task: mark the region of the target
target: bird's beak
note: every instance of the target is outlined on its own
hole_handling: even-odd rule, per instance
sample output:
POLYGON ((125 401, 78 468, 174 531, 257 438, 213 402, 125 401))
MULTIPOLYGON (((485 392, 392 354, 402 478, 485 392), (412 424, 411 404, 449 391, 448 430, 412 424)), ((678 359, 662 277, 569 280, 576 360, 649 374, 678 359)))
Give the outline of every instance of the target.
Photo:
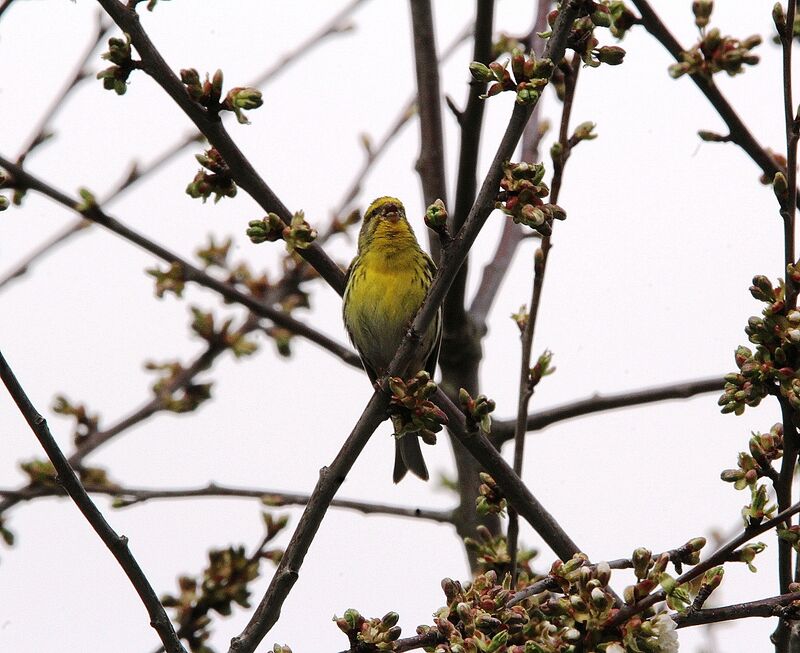
POLYGON ((397 223, 400 218, 400 212, 396 207, 392 206, 393 207, 387 207, 387 212, 383 215, 386 219, 393 223, 397 223))

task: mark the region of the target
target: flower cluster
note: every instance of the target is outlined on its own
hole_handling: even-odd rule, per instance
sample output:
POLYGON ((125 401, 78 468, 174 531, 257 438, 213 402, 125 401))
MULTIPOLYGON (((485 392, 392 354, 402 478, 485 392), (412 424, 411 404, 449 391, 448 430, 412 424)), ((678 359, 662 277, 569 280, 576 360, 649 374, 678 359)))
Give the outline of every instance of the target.
MULTIPOLYGON (((583 5, 580 15, 574 22, 570 30, 567 41, 567 48, 571 49, 580 56, 585 65, 592 67, 597 67, 604 63, 608 65, 618 65, 622 63, 626 53, 624 49, 618 46, 599 46, 599 41, 594 34, 595 27, 609 28, 614 36, 621 39, 634 23, 635 18, 632 12, 621 2, 594 2, 590 0, 583 5)), ((555 8, 548 16, 548 24, 553 27, 560 11, 555 8)))
POLYGON ((476 510, 479 516, 483 516, 490 514, 495 514, 504 515, 507 507, 507 502, 502 490, 490 474, 484 472, 480 472, 480 478, 482 482, 479 488, 479 495, 476 500, 476 510))
POLYGON ((208 653, 212 650, 204 644, 210 635, 211 610, 226 616, 231 614, 234 603, 246 608, 249 607, 249 583, 257 577, 259 562, 248 558, 243 546, 208 551, 209 563, 200 580, 187 576, 181 576, 178 580, 179 593, 175 595, 167 594, 161 598, 164 607, 174 609, 174 621, 179 625, 178 634, 186 640, 192 653, 208 653))
MULTIPOLYGON (((27 475, 30 485, 51 488, 61 486, 55 468, 50 460, 34 459, 29 461, 19 462, 20 469, 27 475)), ((93 489, 106 489, 113 490, 119 487, 115 482, 111 481, 106 470, 98 467, 91 467, 81 466, 76 472, 80 481, 83 485, 93 489)))
POLYGON ((159 373, 159 377, 152 386, 152 391, 159 399, 164 410, 177 413, 184 413, 193 411, 211 397, 211 391, 212 383, 195 383, 184 381, 188 371, 179 362, 173 361, 162 363, 156 363, 148 360, 144 365, 145 369, 159 373))
POLYGON ((506 162, 503 166, 503 176, 500 182, 501 190, 498 195, 495 207, 512 217, 513 221, 531 227, 545 237, 552 232, 552 223, 554 219, 562 220, 566 218, 566 212, 556 204, 545 204, 541 199, 549 194, 549 188, 543 181, 545 169, 543 164, 515 163, 506 162))
POLYGON ((755 431, 749 441, 750 453, 740 452, 737 463, 737 469, 729 469, 722 472, 721 477, 723 481, 733 483, 736 490, 740 490, 746 487, 754 487, 760 478, 772 476, 771 462, 781 458, 783 454, 783 426, 780 422, 772 426, 769 433, 763 434, 755 431))
POLYGON ((401 636, 401 628, 397 624, 400 616, 395 612, 389 612, 381 618, 366 619, 356 609, 347 609, 342 617, 334 617, 333 619, 340 630, 348 636, 351 650, 390 651, 394 650, 394 642, 401 636))
POLYGON ((553 72, 553 62, 548 58, 537 59, 533 51, 526 56, 522 50, 513 50, 511 59, 501 63, 495 61, 488 65, 475 61, 471 63, 469 67, 472 77, 478 82, 491 84, 482 98, 487 98, 498 94, 504 91, 512 91, 516 93, 516 103, 524 105, 533 104, 538 101, 541 91, 547 84, 553 72), (507 69, 510 62, 511 72, 507 69))
MULTIPOLYGON (((205 644, 210 635, 211 611, 224 616, 230 615, 234 604, 248 609, 250 593, 249 584, 259 576, 260 559, 267 559, 277 564, 282 554, 281 549, 268 549, 267 545, 284 529, 288 522, 287 516, 274 517, 266 511, 262 516, 267 531, 261 546, 253 555, 247 555, 243 546, 233 546, 223 549, 211 549, 208 555, 209 563, 200 577, 182 576, 178 579, 179 594, 175 595, 166 595, 161 599, 164 606, 174 610, 173 619, 178 626, 178 635, 187 641, 192 653, 212 653, 212 649, 205 644)), ((290 649, 276 646, 275 650, 284 652, 290 649)))
POLYGON ((215 115, 222 111, 232 111, 240 124, 248 124, 250 120, 244 115, 243 110, 252 110, 258 108, 263 104, 261 91, 251 87, 236 87, 231 89, 222 101, 223 72, 218 69, 210 80, 207 73, 205 79, 201 83, 199 72, 194 68, 180 70, 181 80, 185 86, 188 94, 193 101, 204 107, 211 113, 215 115))
POLYGON ((692 5, 696 25, 700 31, 700 39, 694 46, 680 55, 681 61, 670 66, 669 73, 673 78, 678 78, 685 74, 698 74, 709 79, 716 73, 724 71, 731 76, 744 72, 744 65, 756 65, 759 61, 759 57, 750 51, 762 43, 761 36, 754 35, 742 40, 727 36, 722 36, 720 30, 716 28, 706 31, 713 8, 713 2, 709 0, 696 0, 692 5))
MULTIPOLYGON (((800 409, 800 311, 794 309, 787 312, 785 302, 785 289, 782 282, 775 288, 767 277, 759 275, 754 278, 750 291, 754 298, 766 304, 761 317, 751 316, 745 331, 751 343, 756 345, 755 353, 747 347, 741 346, 736 350, 735 359, 739 371, 726 375, 723 395, 718 400, 723 413, 742 414, 746 406, 757 406, 767 394, 780 394, 796 412, 800 409)), ((788 271, 790 278, 800 280, 800 271, 790 264, 788 271)))
POLYGON ((73 434, 73 441, 76 447, 79 447, 84 441, 98 430, 99 415, 95 414, 91 414, 84 404, 74 404, 67 399, 64 395, 57 395, 52 410, 57 414, 73 417, 75 421, 75 428, 73 434))
MULTIPOLYGON (((493 535, 485 525, 479 525, 476 529, 477 538, 464 538, 465 547, 474 554, 476 560, 479 573, 493 572, 501 579, 512 572, 510 553, 506 536, 501 533, 493 535)), ((518 583, 521 587, 526 586, 528 582, 538 577, 531 567, 530 562, 539 553, 532 549, 525 549, 520 547, 517 553, 517 565, 518 583)), ((495 497, 501 506, 505 499, 495 497)))
POLYGON ((200 198, 205 202, 211 195, 215 195, 214 202, 218 202, 223 197, 234 197, 237 193, 237 187, 231 176, 229 167, 220 154, 214 147, 202 154, 196 155, 196 159, 206 170, 200 169, 187 187, 185 192, 193 198, 200 198))
POLYGON ((97 73, 96 78, 103 81, 103 85, 106 90, 113 90, 118 96, 126 93, 128 78, 132 71, 138 67, 140 62, 133 60, 131 54, 131 43, 130 36, 125 34, 124 39, 114 38, 109 39, 109 50, 101 55, 102 59, 110 61, 113 65, 97 73))
POLYGON ((494 401, 483 394, 479 394, 476 398, 472 398, 465 388, 459 389, 459 403, 466 417, 468 430, 474 430, 479 424, 481 429, 485 433, 491 432, 491 418, 490 414, 495 410, 496 405, 494 401))
POLYGON ((608 585, 611 575, 610 567, 605 563, 591 566, 582 554, 577 554, 572 560, 554 563, 546 585, 550 588, 521 599, 513 600, 516 596, 510 587, 510 577, 506 576, 502 584, 498 583, 498 575, 493 569, 478 576, 470 586, 446 578, 442 584, 448 604, 435 613, 434 626, 422 626, 417 629, 420 634, 437 632, 442 642, 433 649, 436 653, 481 653, 490 651, 496 653, 573 653, 579 650, 604 651, 611 644, 619 641, 620 634, 610 639, 604 628, 615 610, 614 596, 608 585))
POLYGON ((390 377, 388 382, 392 395, 389 408, 389 414, 391 415, 396 437, 402 437, 405 433, 417 432, 424 442, 428 444, 436 444, 436 435, 448 421, 446 415, 428 399, 437 389, 436 383, 432 381, 429 374, 425 371, 421 371, 405 382, 400 377, 390 377))
POLYGON ((158 267, 148 268, 144 271, 155 279, 155 293, 158 298, 163 298, 166 293, 174 293, 177 297, 181 297, 185 288, 186 278, 185 271, 183 265, 176 261, 172 261, 165 271, 158 267))
POLYGON ((274 242, 280 239, 285 241, 287 251, 291 253, 298 249, 307 249, 317 237, 318 233, 305 219, 303 210, 293 214, 290 224, 286 225, 276 213, 268 213, 266 217, 259 220, 249 221, 246 234, 255 245, 265 242, 274 242))
POLYGON ((193 318, 191 325, 193 331, 212 346, 220 346, 229 350, 238 358, 250 355, 257 350, 257 346, 253 341, 246 339, 247 329, 243 327, 236 329, 231 329, 233 321, 230 317, 216 328, 213 314, 209 312, 204 312, 195 307, 191 307, 193 318))

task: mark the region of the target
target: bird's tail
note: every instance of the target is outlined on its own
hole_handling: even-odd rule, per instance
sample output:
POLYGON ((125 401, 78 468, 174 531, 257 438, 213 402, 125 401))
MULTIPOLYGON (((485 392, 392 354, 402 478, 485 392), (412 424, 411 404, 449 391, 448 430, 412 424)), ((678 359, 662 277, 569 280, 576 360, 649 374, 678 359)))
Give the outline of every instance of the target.
POLYGON ((393 475, 394 483, 401 481, 409 470, 415 475, 426 482, 429 478, 429 474, 420 448, 419 437, 416 432, 405 433, 401 436, 395 436, 395 459, 393 475))

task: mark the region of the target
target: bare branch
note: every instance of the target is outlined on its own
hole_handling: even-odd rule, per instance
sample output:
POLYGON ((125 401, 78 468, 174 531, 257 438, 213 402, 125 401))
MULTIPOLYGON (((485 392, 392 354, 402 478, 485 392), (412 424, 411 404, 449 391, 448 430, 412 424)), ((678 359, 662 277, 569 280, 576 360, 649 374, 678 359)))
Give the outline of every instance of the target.
MULTIPOLYGON (((531 354, 546 268, 551 247, 551 234, 542 238, 541 244, 534 254, 534 275, 529 313, 522 336, 522 346, 518 392, 518 401, 514 443, 514 473, 521 478, 522 473, 527 417, 530 401, 534 392, 534 385, 531 379, 531 354)), ((557 203, 561 185, 564 166, 569 155, 568 129, 581 58, 575 53, 567 73, 565 69, 565 90, 559 134, 562 156, 554 170, 551 197, 552 203, 557 203)), ((519 530, 517 514, 514 508, 510 506, 509 511, 508 540, 512 578, 511 587, 516 587, 516 572, 517 542, 519 530)))
MULTIPOLYGON (((724 385, 723 375, 692 381, 687 381, 644 389, 607 395, 597 394, 591 397, 566 403, 528 416, 526 426, 527 432, 541 430, 555 423, 593 413, 674 399, 684 399, 700 394, 721 391, 724 385)), ((491 439, 498 446, 514 437, 514 420, 493 420, 491 439)))
POLYGON ((320 470, 320 477, 265 594, 244 631, 231 641, 230 653, 252 653, 278 619, 282 605, 298 578, 300 567, 333 498, 372 434, 385 417, 389 401, 388 395, 376 390, 357 423, 331 465, 320 470))
POLYGON ((145 575, 130 551, 127 537, 118 535, 108 523, 87 494, 50 432, 45 419, 39 414, 31 403, 2 354, 0 352, 0 376, 22 414, 47 454, 58 475, 58 480, 95 531, 115 557, 136 590, 149 615, 151 625, 156 631, 166 650, 172 653, 186 653, 183 648, 162 605, 145 575))
MULTIPOLYGON (((98 486, 84 485, 85 490, 90 494, 106 495, 116 498, 114 507, 120 509, 134 506, 155 500, 172 500, 186 498, 239 498, 259 500, 269 507, 302 506, 308 503, 310 495, 266 489, 244 488, 211 483, 201 487, 164 489, 140 488, 126 486, 98 486)), ((353 510, 364 514, 397 516, 443 523, 452 523, 452 510, 434 510, 422 508, 408 508, 379 503, 345 499, 332 499, 330 507, 353 510)), ((21 490, 7 489, 0 489, 0 497, 27 501, 49 496, 62 496, 66 493, 59 487, 36 486, 21 490)))
MULTIPOLYGON (((183 85, 168 65, 141 26, 137 12, 115 0, 98 0, 117 25, 129 36, 141 59, 141 68, 155 80, 192 121, 224 159, 236 184, 242 188, 266 211, 275 213, 288 225, 293 215, 252 166, 232 139, 220 120, 190 98, 183 85)), ((340 296, 344 290, 344 273, 315 242, 307 248, 299 251, 300 255, 309 262, 340 296)))
POLYGON ((123 224, 103 211, 98 203, 84 208, 78 201, 67 196, 0 155, 0 166, 13 176, 12 183, 41 193, 68 208, 79 213, 87 219, 102 226, 169 263, 176 263, 181 266, 185 280, 194 282, 215 291, 228 300, 245 306, 256 315, 267 319, 299 336, 306 338, 333 353, 350 366, 361 368, 360 360, 354 352, 304 323, 241 291, 231 285, 213 277, 190 262, 123 224))
POLYGON ((16 162, 21 165, 30 152, 49 137, 49 127, 56 115, 64 104, 66 99, 79 83, 92 75, 86 68, 93 54, 110 29, 111 25, 106 23, 102 11, 98 11, 95 23, 95 29, 85 50, 77 66, 65 84, 55 97, 50 105, 42 115, 30 138, 20 152, 16 162))
MULTIPOLYGON (((765 176, 772 179, 777 171, 784 171, 758 142, 712 80, 699 74, 690 74, 691 79, 714 107, 728 127, 730 141, 741 147, 761 169, 765 176)), ((641 23, 649 33, 655 37, 670 53, 678 62, 683 49, 652 8, 647 0, 632 0, 632 4, 636 7, 641 15, 641 23)))
MULTIPOLYGON (((779 617, 784 615, 788 606, 796 601, 800 601, 800 591, 767 598, 755 601, 693 611, 686 614, 679 613, 671 615, 678 628, 688 627, 752 617, 779 617)), ((796 612, 796 608, 791 609, 796 612)))
MULTIPOLYGON (((505 220, 498 245, 489 263, 484 266, 478 288, 472 300, 468 313, 468 319, 477 333, 484 334, 487 328, 486 323, 489 312, 516 250, 523 237, 524 229, 510 220, 505 220)), ((533 163, 539 161, 539 146, 542 135, 540 119, 540 107, 538 103, 523 133, 521 160, 533 163)), ((533 39, 537 33, 544 32, 547 28, 547 15, 552 4, 552 0, 538 0, 536 17, 528 41, 528 47, 536 52, 537 57, 542 55, 544 39, 533 39)), ((464 305, 463 297, 460 305, 464 305)))
MULTIPOLYGON (((439 69, 431 4, 431 0, 410 0, 418 99, 417 103, 420 127, 420 138, 421 148, 416 168, 419 174, 423 190, 423 200, 426 207, 437 199, 441 199, 447 206, 447 198, 439 75, 439 69)), ((434 260, 438 260, 438 240, 432 237, 431 244, 434 260)))

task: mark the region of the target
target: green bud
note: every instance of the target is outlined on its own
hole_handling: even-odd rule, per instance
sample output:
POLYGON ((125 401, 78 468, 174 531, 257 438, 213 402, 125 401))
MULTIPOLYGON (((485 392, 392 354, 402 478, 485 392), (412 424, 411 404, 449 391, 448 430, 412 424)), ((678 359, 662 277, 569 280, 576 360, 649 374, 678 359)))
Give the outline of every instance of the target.
POLYGON ((788 183, 784 174, 779 171, 774 176, 772 185, 775 195, 781 203, 787 198, 788 192, 788 183))
POLYGON ((704 575, 703 580, 703 584, 708 586, 712 591, 720 585, 724 575, 724 568, 721 566, 717 566, 707 571, 704 575))
POLYGON ((624 49, 618 46, 604 46, 594 51, 599 61, 608 65, 618 65, 622 63, 626 53, 624 49))
POLYGON ((5 196, 1 195, 0 196, 0 211, 2 211, 6 210, 9 206, 9 201, 5 196))
POLYGON ((438 199, 426 209, 425 222, 428 227, 434 230, 439 230, 446 226, 448 215, 445 205, 441 199, 438 199))
POLYGON ((399 619, 399 614, 395 612, 388 612, 381 620, 382 625, 387 628, 392 628, 398 623, 399 619))
POLYGON ((516 98, 516 103, 522 105, 530 105, 536 103, 540 97, 540 93, 526 84, 521 89, 517 91, 516 98))
POLYGON ((783 35, 786 30, 786 16, 782 4, 777 1, 773 7, 772 13, 772 17, 777 30, 779 34, 783 35))
POLYGON ((695 0, 692 4, 692 9, 695 16, 695 23, 698 28, 702 28, 706 27, 713 9, 713 2, 710 0, 695 0))
POLYGON ((585 121, 577 126, 573 134, 573 139, 579 142, 585 140, 592 140, 598 137, 593 131, 597 124, 590 121, 585 121))
POLYGON ((493 80, 494 76, 489 67, 480 62, 474 61, 469 64, 470 72, 474 80, 480 82, 485 83, 493 80))
POLYGON ((595 10, 590 17, 593 24, 599 27, 610 28, 612 24, 612 20, 609 8, 603 5, 595 4, 595 10))
POLYGON ((720 134, 710 131, 704 130, 699 130, 698 135, 703 141, 710 142, 728 142, 731 138, 728 136, 724 136, 720 134))
POLYGON ((651 551, 643 547, 640 547, 635 550, 632 555, 632 561, 635 574, 637 578, 644 578, 647 574, 647 570, 652 557, 651 551))
POLYGON ((697 552, 701 550, 706 544, 707 540, 703 537, 697 537, 690 540, 686 543, 686 548, 693 552, 697 552))

